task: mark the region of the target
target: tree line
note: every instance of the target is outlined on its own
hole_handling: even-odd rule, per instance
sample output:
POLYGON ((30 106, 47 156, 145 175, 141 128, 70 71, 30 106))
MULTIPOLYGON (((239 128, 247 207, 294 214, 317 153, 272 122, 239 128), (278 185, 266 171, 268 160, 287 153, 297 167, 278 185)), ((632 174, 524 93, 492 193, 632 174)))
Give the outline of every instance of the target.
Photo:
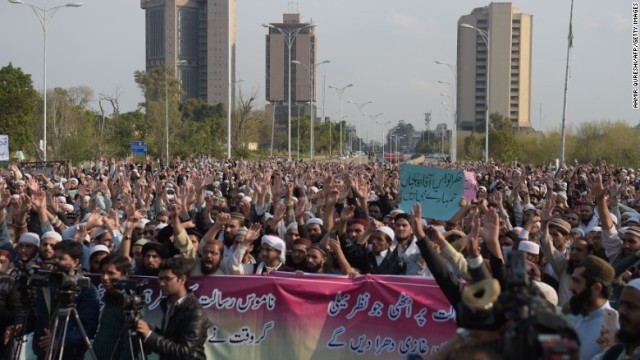
MULTIPOLYGON (((97 93, 85 86, 48 89, 47 118, 48 160, 66 160, 79 161, 104 157, 125 157, 129 155, 131 141, 146 141, 149 155, 154 158, 163 158, 166 150, 166 120, 168 114, 170 155, 185 157, 201 154, 216 157, 226 157, 227 127, 227 110, 223 104, 211 105, 200 99, 186 99, 171 68, 157 68, 150 72, 137 71, 133 77, 145 98, 135 111, 120 112, 120 93, 117 88, 111 93, 97 93)), ((43 133, 43 97, 33 86, 31 75, 10 64, 0 69, 0 134, 9 134, 11 154, 20 149, 30 161, 41 159, 39 142, 43 133)), ((595 163, 603 160, 619 166, 640 166, 640 153, 635 142, 640 136, 640 129, 621 121, 595 120, 570 126, 566 138, 566 162, 595 163)), ((547 163, 560 156, 560 131, 542 133, 517 131, 503 115, 493 113, 489 134, 489 155, 495 161, 517 161, 535 164, 547 163)), ((272 118, 264 110, 255 108, 256 94, 245 96, 240 92, 239 100, 232 110, 231 131, 232 156, 240 158, 265 158, 271 155, 272 139, 272 118), (253 144, 257 145, 257 150, 251 150, 253 144)), ((389 129, 385 145, 388 149, 396 135, 407 152, 437 152, 443 148, 448 153, 450 138, 425 131, 418 141, 406 141, 416 136, 412 124, 401 121, 389 129)), ((340 153, 340 123, 315 119, 314 124, 316 156, 335 157, 340 153)), ((310 145, 310 116, 294 117, 292 119, 292 157, 308 158, 310 145)), ((458 161, 475 161, 483 158, 485 133, 480 132, 458 139, 458 161)), ((288 146, 287 131, 277 131, 273 136, 273 156, 286 156, 288 146)), ((352 129, 343 121, 343 144, 347 144, 352 129)), ((357 135, 352 137, 354 151, 359 148, 357 135)))

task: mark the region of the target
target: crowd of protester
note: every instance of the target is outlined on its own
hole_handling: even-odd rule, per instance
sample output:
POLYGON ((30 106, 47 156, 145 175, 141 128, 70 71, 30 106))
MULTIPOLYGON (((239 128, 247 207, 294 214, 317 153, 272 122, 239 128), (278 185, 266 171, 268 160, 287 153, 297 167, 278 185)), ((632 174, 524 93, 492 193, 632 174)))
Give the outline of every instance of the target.
MULTIPOLYGON (((61 267, 72 276, 77 271, 100 274, 105 293, 101 311, 95 286, 83 290, 75 299, 81 320, 99 359, 108 359, 124 345, 118 339, 124 325, 119 306, 122 299, 113 282, 131 275, 156 276, 167 299, 162 307, 173 315, 158 330, 139 319, 137 329, 147 350, 161 354, 161 358, 204 358, 203 346, 207 324, 196 300, 186 287, 189 276, 268 274, 274 271, 338 274, 355 277, 365 274, 391 274, 434 278, 454 307, 460 302, 462 288, 483 278, 494 279, 504 290, 511 256, 524 252, 529 277, 552 311, 568 315, 579 341, 579 359, 640 359, 640 178, 633 169, 587 164, 558 168, 510 163, 433 163, 428 165, 475 172, 477 181, 475 199, 460 199, 460 210, 450 219, 423 219, 419 203, 410 212, 400 211, 400 177, 398 164, 331 162, 311 162, 219 160, 201 158, 193 161, 175 160, 169 165, 101 159, 85 166, 59 165, 47 176, 12 163, 0 178, 0 328, 6 329, 0 353, 9 355, 11 332, 17 332, 14 316, 24 306, 10 275, 14 267, 34 266, 51 270, 61 267), (620 321, 613 330, 605 326, 605 315, 615 311, 620 321)), ((25 330, 34 332, 33 351, 41 359, 51 344, 50 322, 55 304, 44 291, 35 296, 34 314, 25 330)), ((460 351, 482 335, 460 332, 450 349, 443 349, 440 358, 460 358, 460 351)), ((71 325, 65 345, 65 359, 87 351, 79 331, 71 325)), ((501 356, 484 348, 488 358, 501 356)))

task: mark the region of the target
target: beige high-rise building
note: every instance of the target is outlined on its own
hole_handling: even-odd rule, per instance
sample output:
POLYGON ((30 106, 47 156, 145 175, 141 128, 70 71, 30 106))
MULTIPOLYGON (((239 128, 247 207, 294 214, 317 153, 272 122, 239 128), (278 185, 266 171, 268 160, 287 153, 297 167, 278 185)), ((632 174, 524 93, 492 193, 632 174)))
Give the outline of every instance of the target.
POLYGON ((232 104, 235 103, 235 55, 236 35, 235 26, 236 0, 141 0, 141 8, 146 11, 146 70, 150 71, 157 66, 175 67, 186 98, 202 98, 212 105, 221 103, 228 107, 229 81, 231 81, 232 104), (231 71, 229 71, 229 61, 231 61, 231 71))
POLYGON ((485 132, 485 123, 487 68, 489 61, 489 113, 497 112, 510 119, 514 128, 530 128, 531 67, 532 31, 532 15, 522 13, 510 3, 492 3, 488 6, 474 9, 470 15, 461 16, 458 23, 457 80, 457 102, 458 128, 463 131, 485 132), (473 29, 465 28, 462 24, 470 25, 488 33, 490 53, 488 58, 485 42, 479 32, 473 29))
POLYGON ((288 76, 289 66, 291 66, 291 93, 292 119, 300 115, 310 115, 310 101, 315 101, 316 95, 317 70, 315 65, 317 61, 316 54, 316 38, 314 29, 310 23, 302 23, 300 13, 284 13, 282 23, 270 23, 266 37, 266 99, 271 103, 265 108, 270 115, 275 108, 275 118, 276 128, 281 129, 287 126, 288 114, 288 87, 289 81, 288 76), (289 50, 284 36, 278 28, 293 34, 299 30, 292 45, 291 54, 291 61, 297 61, 301 64, 289 64, 289 50))

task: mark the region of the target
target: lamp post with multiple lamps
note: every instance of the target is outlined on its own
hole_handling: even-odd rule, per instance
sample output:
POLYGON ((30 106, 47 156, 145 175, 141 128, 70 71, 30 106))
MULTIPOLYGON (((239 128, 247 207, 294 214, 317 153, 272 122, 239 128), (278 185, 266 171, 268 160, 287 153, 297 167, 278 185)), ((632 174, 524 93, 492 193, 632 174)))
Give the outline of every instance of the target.
MULTIPOLYGON (((361 103, 357 103, 353 101, 350 100, 346 102, 355 105, 358 110, 359 114, 359 124, 362 125, 362 115, 364 115, 363 108, 368 104, 374 103, 374 101, 368 101, 361 103)), ((362 151, 362 140, 360 140, 359 147, 359 151, 362 151)))
POLYGON ((84 4, 81 2, 73 2, 49 8, 44 7, 44 8, 33 5, 20 0, 9 0, 9 3, 29 6, 37 17, 41 25, 43 33, 43 161, 47 161, 47 34, 49 22, 59 9, 66 7, 79 7, 84 4))
POLYGON ((292 61, 291 57, 292 47, 298 34, 303 30, 312 28, 317 25, 309 24, 293 28, 276 26, 272 24, 262 24, 262 26, 272 29, 274 29, 281 33, 284 37, 285 43, 288 49, 288 60, 287 64, 288 70, 288 94, 287 98, 288 106, 288 159, 292 160, 291 137, 291 68, 292 61))
POLYGON ((340 157, 342 157, 343 153, 343 123, 342 118, 343 120, 342 111, 342 98, 344 91, 348 88, 353 86, 353 84, 348 84, 340 88, 329 85, 328 87, 333 89, 337 92, 339 100, 339 116, 341 120, 340 123, 340 157))
POLYGON ((487 49, 487 60, 486 83, 486 87, 485 91, 486 97, 485 120, 485 154, 484 159, 487 163, 489 159, 489 124, 490 116, 489 118, 490 84, 490 67, 491 63, 490 60, 491 56, 490 47, 490 34, 488 30, 482 30, 474 26, 464 23, 459 25, 460 27, 474 30, 480 35, 484 42, 487 49))
POLYGON ((327 64, 331 62, 330 60, 325 60, 321 62, 317 63, 312 67, 307 66, 307 65, 296 60, 293 60, 291 63, 298 65, 303 65, 309 74, 309 93, 311 98, 310 103, 310 119, 311 117, 310 126, 310 160, 313 160, 314 156, 315 137, 314 136, 315 110, 314 112, 315 94, 315 88, 314 84, 315 72, 319 66, 323 64, 327 64))

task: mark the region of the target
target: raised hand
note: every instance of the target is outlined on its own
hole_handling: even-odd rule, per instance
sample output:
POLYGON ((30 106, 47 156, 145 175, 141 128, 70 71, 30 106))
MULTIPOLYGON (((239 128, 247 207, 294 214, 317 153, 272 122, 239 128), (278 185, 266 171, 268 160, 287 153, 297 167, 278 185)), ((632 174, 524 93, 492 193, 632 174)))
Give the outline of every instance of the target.
POLYGON ((478 241, 480 233, 481 227, 480 218, 477 216, 473 219, 470 233, 468 238, 469 240, 467 243, 467 249, 471 258, 475 258, 480 256, 479 244, 478 241))
POLYGON ((251 225, 245 237, 246 241, 248 242, 252 242, 258 239, 260 234, 261 230, 262 227, 260 223, 256 222, 251 225))
POLYGON ((603 199, 608 191, 603 184, 602 180, 602 176, 599 174, 590 174, 590 181, 587 182, 588 187, 591 194, 595 199, 603 199))
POLYGON ((102 227, 104 224, 103 217, 100 213, 100 209, 96 209, 91 212, 91 213, 87 221, 87 228, 90 229, 94 227, 102 227))
POLYGON ((32 204, 37 208, 41 210, 46 210, 47 206, 46 197, 44 191, 38 189, 34 192, 32 193, 31 200, 32 204))
POLYGON ((340 191, 334 188, 326 193, 325 200, 325 206, 330 207, 334 206, 337 204, 340 197, 340 191))
POLYGON ((494 211, 489 211, 485 213, 485 222, 483 228, 482 226, 481 235, 484 241, 488 242, 492 241, 497 243, 499 239, 499 218, 498 214, 494 211))
POLYGON ((34 193, 40 190, 38 181, 36 179, 33 175, 32 177, 28 179, 26 183, 28 188, 34 193))
POLYGON ((556 201, 555 197, 551 197, 545 202, 541 212, 540 213, 540 220, 545 223, 548 223, 553 217, 552 213, 554 208, 556 204, 556 201))
POLYGON ((348 205, 343 208, 340 214, 340 220, 343 221, 347 221, 353 218, 356 209, 355 205, 348 205))
POLYGON ((299 198, 295 208, 295 218, 297 219, 303 216, 305 211, 306 207, 307 198, 303 196, 299 198))
POLYGON ((286 212, 286 206, 283 204, 278 203, 275 208, 274 211, 274 216, 273 218, 277 221, 279 221, 284 218, 284 216, 286 212))
POLYGON ((418 239, 424 238, 426 235, 424 229, 422 225, 422 211, 420 203, 416 202, 411 210, 412 222, 413 231, 418 239))

